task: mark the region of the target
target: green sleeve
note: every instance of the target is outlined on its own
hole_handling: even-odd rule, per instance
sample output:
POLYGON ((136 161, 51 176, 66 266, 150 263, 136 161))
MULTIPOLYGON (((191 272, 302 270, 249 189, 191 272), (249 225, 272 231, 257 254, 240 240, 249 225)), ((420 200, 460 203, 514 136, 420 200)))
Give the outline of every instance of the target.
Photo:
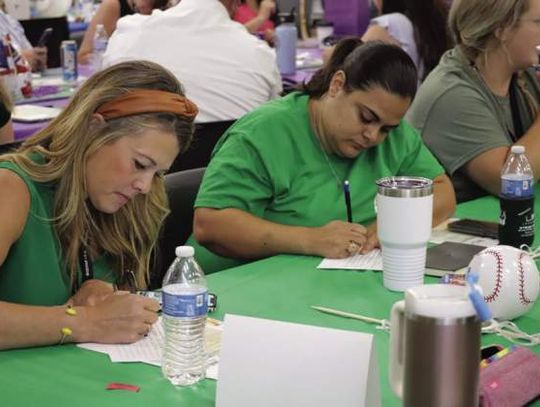
POLYGON ((507 146, 511 144, 505 130, 499 123, 496 116, 479 92, 470 86, 456 86, 449 90, 434 102, 428 115, 422 131, 422 136, 426 144, 437 157, 441 163, 451 175, 476 156, 491 149, 502 146, 507 146))
POLYGON ((265 209, 269 204, 274 194, 271 180, 258 146, 249 138, 242 133, 228 133, 228 138, 214 155, 206 171, 194 207, 206 207, 219 209, 232 208, 243 210, 259 217, 263 217, 265 209))
POLYGON ((433 179, 440 175, 444 174, 444 170, 437 160, 424 144, 417 131, 404 121, 401 126, 397 129, 401 134, 391 135, 399 137, 404 141, 405 145, 403 149, 404 158, 396 175, 420 176, 433 179))

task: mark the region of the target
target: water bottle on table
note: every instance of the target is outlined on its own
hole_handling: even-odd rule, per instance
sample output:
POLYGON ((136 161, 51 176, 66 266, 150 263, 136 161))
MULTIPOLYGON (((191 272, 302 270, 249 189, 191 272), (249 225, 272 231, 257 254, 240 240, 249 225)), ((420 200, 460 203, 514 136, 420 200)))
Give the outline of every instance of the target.
POLYGON ((518 145, 511 146, 511 151, 501 172, 500 218, 499 221, 499 240, 501 245, 509 245, 519 248, 522 244, 531 245, 534 239, 535 226, 534 203, 534 177, 532 169, 525 154, 525 150, 524 146, 518 145))
POLYGON ((277 63, 280 74, 287 75, 295 74, 296 70, 296 53, 297 29, 294 20, 294 14, 291 13, 288 17, 282 17, 282 23, 275 28, 276 44, 276 55, 277 63))
POLYGON ((203 271, 194 258, 194 249, 190 246, 178 246, 176 250, 176 258, 168 270, 163 281, 163 319, 165 334, 165 344, 162 361, 162 372, 174 385, 185 386, 193 384, 204 378, 206 369, 206 354, 204 348, 204 332, 208 307, 208 293, 207 286, 203 271))
POLYGON ((93 42, 93 50, 92 61, 96 72, 102 69, 103 56, 106 50, 108 43, 108 36, 103 24, 97 24, 93 42))

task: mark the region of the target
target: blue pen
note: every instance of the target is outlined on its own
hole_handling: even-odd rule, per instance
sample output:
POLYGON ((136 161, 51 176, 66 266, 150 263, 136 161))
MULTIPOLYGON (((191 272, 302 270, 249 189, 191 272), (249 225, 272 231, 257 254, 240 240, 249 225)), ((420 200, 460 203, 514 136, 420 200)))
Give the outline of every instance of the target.
POLYGON ((350 188, 349 181, 345 180, 343 184, 343 188, 344 194, 347 213, 347 220, 350 224, 351 223, 353 222, 352 217, 352 211, 350 193, 350 188))

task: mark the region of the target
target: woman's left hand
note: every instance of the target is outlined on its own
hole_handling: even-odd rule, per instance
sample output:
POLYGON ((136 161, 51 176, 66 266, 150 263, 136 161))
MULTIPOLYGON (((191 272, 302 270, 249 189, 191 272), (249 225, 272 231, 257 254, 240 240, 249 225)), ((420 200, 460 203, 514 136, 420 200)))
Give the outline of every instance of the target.
POLYGON ((71 297, 68 303, 73 306, 94 306, 98 303, 104 300, 115 293, 113 285, 107 282, 95 279, 91 279, 83 283, 79 290, 71 297))

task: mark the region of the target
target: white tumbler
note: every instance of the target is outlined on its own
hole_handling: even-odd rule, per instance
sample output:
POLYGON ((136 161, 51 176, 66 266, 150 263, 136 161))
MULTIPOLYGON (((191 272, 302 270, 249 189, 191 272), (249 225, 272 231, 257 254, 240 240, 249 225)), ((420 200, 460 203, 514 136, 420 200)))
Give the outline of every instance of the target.
POLYGON ((427 244, 431 233, 433 204, 433 182, 429 178, 401 176, 384 178, 377 180, 378 192, 376 199, 378 237, 381 245, 383 264, 383 283, 386 288, 395 291, 404 291, 409 288, 423 284, 425 268, 427 244))

